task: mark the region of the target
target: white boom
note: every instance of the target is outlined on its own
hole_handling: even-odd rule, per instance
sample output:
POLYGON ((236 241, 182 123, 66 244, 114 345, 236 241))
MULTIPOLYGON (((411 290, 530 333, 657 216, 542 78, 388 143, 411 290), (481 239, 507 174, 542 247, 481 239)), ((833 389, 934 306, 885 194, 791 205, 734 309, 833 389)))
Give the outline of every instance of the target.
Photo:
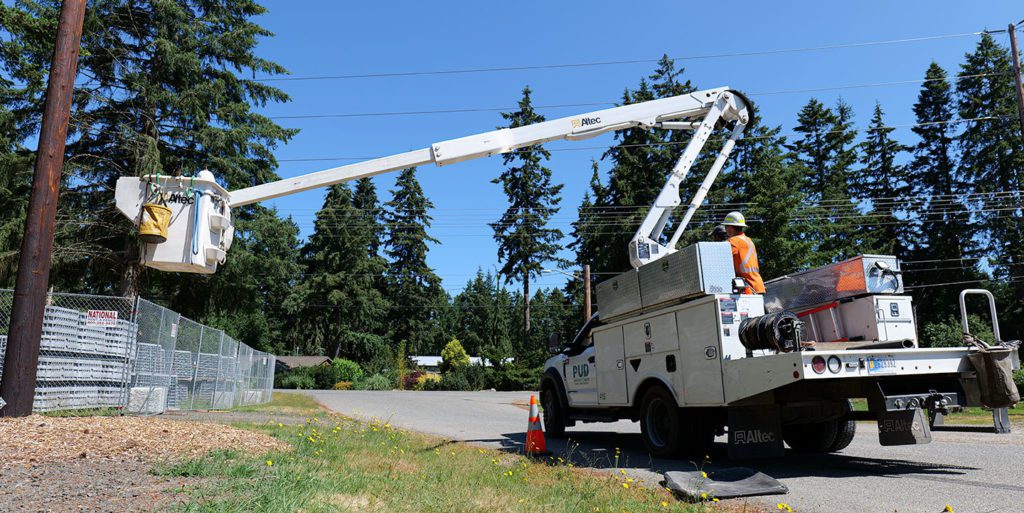
POLYGON ((192 178, 162 176, 128 177, 118 179, 116 198, 119 210, 138 225, 144 204, 169 198, 172 214, 166 242, 160 244, 144 243, 143 260, 146 266, 172 271, 212 273, 223 259, 232 239, 230 208, 401 169, 429 164, 440 166, 503 153, 555 140, 583 140, 608 132, 637 127, 649 129, 685 129, 694 131, 692 138, 672 170, 668 180, 628 247, 632 266, 637 267, 670 254, 725 162, 737 139, 741 137, 753 109, 746 97, 724 87, 677 96, 586 113, 516 128, 503 129, 435 143, 426 148, 325 170, 230 192, 220 187, 207 170, 192 178), (681 204, 679 188, 714 129, 726 123, 733 123, 731 133, 670 239, 666 242, 664 232, 674 209, 681 204))

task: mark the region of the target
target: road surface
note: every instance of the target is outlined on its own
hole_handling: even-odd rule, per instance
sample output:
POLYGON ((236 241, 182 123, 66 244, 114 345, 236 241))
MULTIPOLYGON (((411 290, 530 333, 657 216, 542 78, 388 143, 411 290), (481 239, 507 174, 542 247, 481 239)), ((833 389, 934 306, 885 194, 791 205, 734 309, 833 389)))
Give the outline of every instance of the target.
MULTIPOLYGON (((935 431, 931 445, 880 447, 873 423, 861 423, 852 445, 838 454, 808 456, 787 452, 786 458, 732 463, 727 460, 724 437, 718 439, 707 470, 731 466, 749 466, 781 480, 791 490, 788 495, 756 499, 772 506, 782 500, 799 512, 830 513, 841 511, 940 513, 948 502, 958 513, 991 512, 1024 513, 1024 426, 1015 426, 1015 432, 1008 435, 974 432, 935 431)), ((529 392, 414 392, 310 391, 317 401, 335 412, 354 417, 388 419, 394 426, 493 448, 516 450, 524 441, 528 415, 522 405, 529 401, 529 392)), ((622 421, 610 424, 580 424, 568 430, 572 458, 577 464, 603 469, 626 469, 629 474, 655 486, 661 479, 662 471, 694 469, 694 462, 652 459, 645 452, 637 423, 622 421), (615 462, 615 448, 621 448, 621 458, 615 462)), ((548 439, 549 449, 561 455, 567 452, 567 442, 548 439)))

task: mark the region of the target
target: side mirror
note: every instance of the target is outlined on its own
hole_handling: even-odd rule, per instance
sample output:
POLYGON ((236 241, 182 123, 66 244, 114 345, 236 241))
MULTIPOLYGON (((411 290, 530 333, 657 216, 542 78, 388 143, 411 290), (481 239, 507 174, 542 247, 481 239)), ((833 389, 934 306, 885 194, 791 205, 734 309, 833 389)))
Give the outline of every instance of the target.
POLYGON ((562 344, 560 334, 556 332, 551 332, 548 337, 548 353, 556 354, 560 352, 562 348, 562 344))

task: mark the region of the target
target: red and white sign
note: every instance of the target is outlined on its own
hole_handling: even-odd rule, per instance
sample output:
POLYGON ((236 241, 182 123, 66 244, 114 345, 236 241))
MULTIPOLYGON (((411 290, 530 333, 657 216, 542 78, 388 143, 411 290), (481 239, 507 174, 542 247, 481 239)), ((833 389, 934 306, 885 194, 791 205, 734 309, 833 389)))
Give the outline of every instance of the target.
POLYGON ((117 325, 118 315, 118 311, 96 310, 88 310, 86 322, 86 326, 105 327, 114 327, 117 325))

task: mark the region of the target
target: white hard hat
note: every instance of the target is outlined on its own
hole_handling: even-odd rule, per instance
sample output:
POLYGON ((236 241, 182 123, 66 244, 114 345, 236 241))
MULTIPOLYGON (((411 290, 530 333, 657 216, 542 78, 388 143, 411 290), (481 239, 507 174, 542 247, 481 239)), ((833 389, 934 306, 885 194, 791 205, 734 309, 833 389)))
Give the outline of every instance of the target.
POLYGON ((737 211, 735 211, 726 215, 726 216, 722 224, 726 226, 748 227, 745 221, 743 214, 737 211))

